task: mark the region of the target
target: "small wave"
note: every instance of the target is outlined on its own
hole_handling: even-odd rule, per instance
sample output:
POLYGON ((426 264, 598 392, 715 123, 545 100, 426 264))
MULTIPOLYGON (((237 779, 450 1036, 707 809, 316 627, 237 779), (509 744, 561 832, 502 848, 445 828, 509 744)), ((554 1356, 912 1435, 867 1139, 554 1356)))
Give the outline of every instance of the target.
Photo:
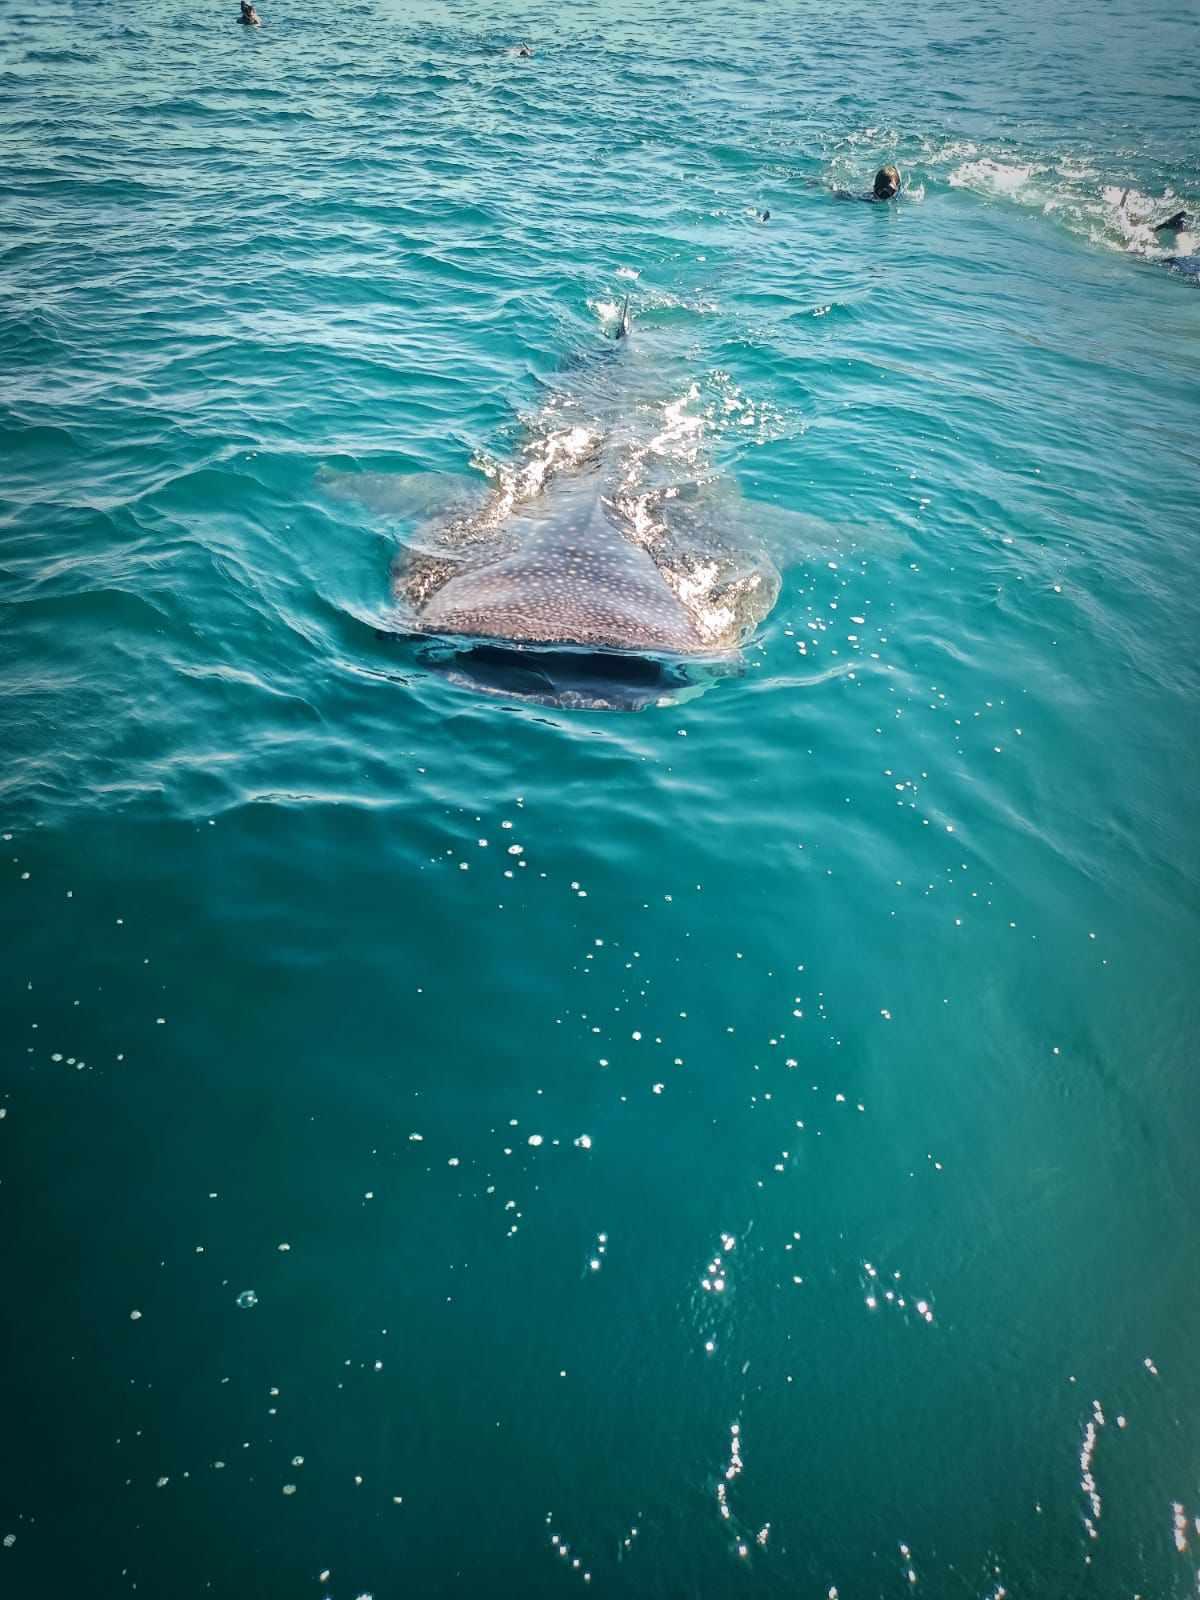
POLYGON ((27 51, 24 58, 26 62, 40 64, 90 64, 97 59, 93 54, 65 48, 55 48, 39 49, 35 48, 27 51))

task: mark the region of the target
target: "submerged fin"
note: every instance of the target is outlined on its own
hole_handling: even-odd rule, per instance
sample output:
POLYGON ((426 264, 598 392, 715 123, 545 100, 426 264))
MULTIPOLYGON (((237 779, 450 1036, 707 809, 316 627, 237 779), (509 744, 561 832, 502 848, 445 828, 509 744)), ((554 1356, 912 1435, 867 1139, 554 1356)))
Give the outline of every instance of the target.
POLYGON ((374 513, 404 520, 424 519, 435 513, 452 515, 473 509, 487 492, 487 486, 482 480, 459 475, 427 472, 405 474, 341 472, 323 469, 317 473, 317 482, 338 498, 356 501, 374 513))
POLYGON ((855 554, 893 557, 907 548, 907 538, 897 530, 882 523, 850 522, 832 524, 818 516, 745 494, 733 479, 725 478, 713 482, 682 486, 654 510, 683 549, 703 554, 718 552, 726 560, 748 571, 764 561, 774 568, 788 568, 805 562, 855 554))
POLYGON ((629 312, 629 298, 628 293, 624 299, 619 316, 617 328, 614 337, 619 340, 628 336, 631 331, 632 324, 629 312))

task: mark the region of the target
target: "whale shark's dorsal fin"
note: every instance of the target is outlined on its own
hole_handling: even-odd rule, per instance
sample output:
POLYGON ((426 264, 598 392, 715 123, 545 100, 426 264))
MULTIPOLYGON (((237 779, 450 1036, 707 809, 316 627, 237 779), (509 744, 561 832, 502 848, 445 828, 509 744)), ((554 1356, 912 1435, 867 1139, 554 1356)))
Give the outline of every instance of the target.
POLYGON ((629 296, 626 295, 619 314, 617 327, 614 337, 619 340, 628 336, 632 326, 629 314, 629 296))

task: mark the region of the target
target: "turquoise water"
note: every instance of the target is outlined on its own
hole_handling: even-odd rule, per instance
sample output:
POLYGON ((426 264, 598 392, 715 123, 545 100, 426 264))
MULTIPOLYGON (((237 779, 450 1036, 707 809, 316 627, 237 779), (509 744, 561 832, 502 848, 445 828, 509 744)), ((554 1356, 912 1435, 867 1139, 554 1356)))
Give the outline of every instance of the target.
POLYGON ((0 1583, 9 1596, 484 1595, 1193 1596, 1200 1540, 1196 830, 1200 294, 1144 225, 1167 194, 1200 200, 1194 15, 1160 3, 933 7, 602 5, 265 5, 261 32, 236 27, 233 6, 47 4, 2 15, 3 244, 0 249, 3 930, 0 1203, 5 1238, 0 1583), (575 712, 471 694, 388 634, 397 522, 327 493, 328 473, 502 473, 584 374, 626 291, 655 373, 635 421, 664 453, 699 448, 748 499, 791 516, 772 552, 784 584, 740 672, 685 703, 625 715, 575 712), (892 208, 838 202, 896 159, 908 189, 892 208))

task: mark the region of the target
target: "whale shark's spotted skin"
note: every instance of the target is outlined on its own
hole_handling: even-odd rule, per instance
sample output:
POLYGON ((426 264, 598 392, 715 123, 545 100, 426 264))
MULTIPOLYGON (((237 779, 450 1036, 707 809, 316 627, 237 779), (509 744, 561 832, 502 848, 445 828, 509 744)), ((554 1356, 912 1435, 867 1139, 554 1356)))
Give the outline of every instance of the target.
POLYGON ((418 559, 401 567, 397 588, 414 606, 414 620, 419 631, 532 644, 569 644, 597 648, 692 654, 711 648, 647 551, 631 541, 593 482, 573 482, 565 492, 551 493, 544 508, 510 520, 499 540, 466 547, 462 564, 442 565, 441 582, 427 583, 431 575, 418 559), (421 589, 430 591, 421 603, 421 589))

